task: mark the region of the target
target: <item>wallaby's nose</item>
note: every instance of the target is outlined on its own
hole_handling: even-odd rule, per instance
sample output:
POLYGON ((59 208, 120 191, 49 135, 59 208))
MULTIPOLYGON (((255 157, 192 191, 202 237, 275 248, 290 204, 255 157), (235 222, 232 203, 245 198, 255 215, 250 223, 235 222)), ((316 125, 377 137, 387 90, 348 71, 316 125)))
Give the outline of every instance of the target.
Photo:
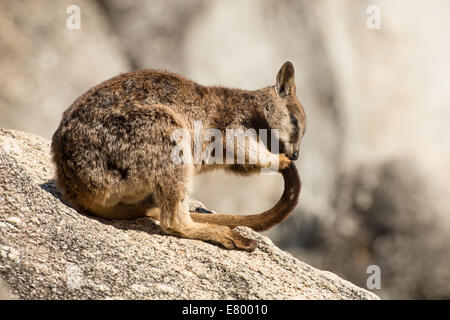
POLYGON ((299 152, 297 151, 295 152, 294 152, 292 156, 289 158, 292 160, 297 160, 299 156, 299 152))

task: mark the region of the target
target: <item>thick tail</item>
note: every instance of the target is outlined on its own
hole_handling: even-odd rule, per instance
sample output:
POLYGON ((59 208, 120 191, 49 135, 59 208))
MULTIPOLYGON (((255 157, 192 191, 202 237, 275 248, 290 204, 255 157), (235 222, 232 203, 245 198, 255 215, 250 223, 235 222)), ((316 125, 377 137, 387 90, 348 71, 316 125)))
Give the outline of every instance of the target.
POLYGON ((301 182, 296 168, 293 162, 289 167, 281 171, 284 181, 284 190, 281 197, 274 207, 260 214, 246 215, 224 214, 210 214, 191 212, 191 217, 195 222, 206 223, 210 223, 229 226, 229 227, 233 228, 237 226, 246 226, 251 228, 256 231, 264 231, 281 222, 286 219, 296 206, 298 202, 298 198, 301 190, 301 182))

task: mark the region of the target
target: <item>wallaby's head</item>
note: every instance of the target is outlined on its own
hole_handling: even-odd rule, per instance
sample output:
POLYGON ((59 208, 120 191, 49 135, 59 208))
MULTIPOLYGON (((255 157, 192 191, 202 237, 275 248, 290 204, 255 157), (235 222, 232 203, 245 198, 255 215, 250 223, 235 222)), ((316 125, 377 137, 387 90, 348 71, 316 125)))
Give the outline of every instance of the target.
POLYGON ((294 68, 291 62, 288 61, 283 64, 276 77, 276 85, 270 88, 274 97, 273 111, 266 115, 271 128, 280 130, 278 138, 279 142, 280 153, 284 153, 292 160, 297 160, 299 155, 300 142, 305 132, 306 124, 306 119, 304 110, 296 95, 296 87, 294 81, 294 68))

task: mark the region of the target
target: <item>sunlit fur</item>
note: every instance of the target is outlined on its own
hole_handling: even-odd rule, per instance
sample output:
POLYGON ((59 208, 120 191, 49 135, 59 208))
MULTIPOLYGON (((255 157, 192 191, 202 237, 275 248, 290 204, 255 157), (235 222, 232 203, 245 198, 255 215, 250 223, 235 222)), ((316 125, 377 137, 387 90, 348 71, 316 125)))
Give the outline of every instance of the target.
MULTIPOLYGON (((125 73, 108 80, 92 88, 75 100, 64 113, 61 122, 52 139, 52 152, 55 165, 58 185, 62 190, 66 200, 79 210, 107 219, 126 219, 144 216, 160 219, 162 229, 167 233, 189 238, 204 240, 220 244, 229 249, 237 248, 250 251, 255 248, 255 242, 230 229, 238 225, 248 226, 256 230, 265 230, 286 218, 296 205, 300 189, 300 183, 296 169, 289 159, 297 149, 304 130, 304 112, 295 95, 293 65, 287 61, 279 71, 275 85, 254 91, 203 86, 179 75, 163 71, 147 70, 125 73), (171 138, 173 131, 181 129, 188 130, 192 137, 194 121, 202 121, 203 130, 218 129, 226 137, 226 129, 279 129, 284 153, 274 154, 265 148, 261 149, 272 163, 277 163, 285 181, 285 190, 281 199, 272 209, 258 215, 229 215, 197 213, 189 213, 188 205, 192 179, 195 174, 218 168, 244 175, 254 173, 268 165, 263 163, 249 164, 175 164, 170 157, 175 143, 171 138), (290 112, 296 115, 301 125, 301 134, 295 135, 291 123, 286 122, 290 112)), ((251 141, 247 160, 255 157, 255 144, 251 141)), ((186 156, 193 157, 189 151, 186 156)))

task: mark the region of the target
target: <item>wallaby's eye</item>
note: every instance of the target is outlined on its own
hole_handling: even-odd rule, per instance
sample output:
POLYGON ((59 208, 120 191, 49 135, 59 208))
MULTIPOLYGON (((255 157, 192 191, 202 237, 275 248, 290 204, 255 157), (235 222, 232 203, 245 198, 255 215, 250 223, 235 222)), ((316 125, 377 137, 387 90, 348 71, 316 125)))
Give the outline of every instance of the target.
POLYGON ((297 128, 298 126, 298 121, 296 117, 291 113, 289 114, 291 123, 295 125, 297 128))

